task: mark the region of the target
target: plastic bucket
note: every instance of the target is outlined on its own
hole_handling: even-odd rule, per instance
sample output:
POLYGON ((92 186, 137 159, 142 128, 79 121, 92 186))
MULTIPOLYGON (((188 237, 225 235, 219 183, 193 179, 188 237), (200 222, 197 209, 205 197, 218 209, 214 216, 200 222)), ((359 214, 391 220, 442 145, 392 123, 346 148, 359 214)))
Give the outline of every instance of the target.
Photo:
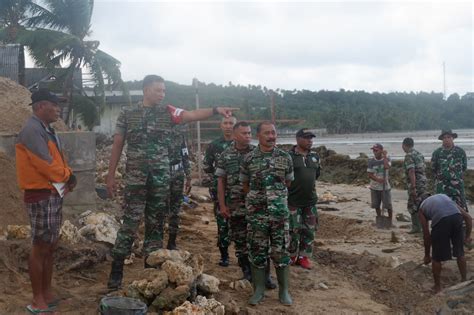
POLYGON ((136 299, 125 297, 106 297, 102 298, 100 302, 99 309, 100 314, 105 315, 143 315, 147 313, 147 305, 141 301, 136 299))

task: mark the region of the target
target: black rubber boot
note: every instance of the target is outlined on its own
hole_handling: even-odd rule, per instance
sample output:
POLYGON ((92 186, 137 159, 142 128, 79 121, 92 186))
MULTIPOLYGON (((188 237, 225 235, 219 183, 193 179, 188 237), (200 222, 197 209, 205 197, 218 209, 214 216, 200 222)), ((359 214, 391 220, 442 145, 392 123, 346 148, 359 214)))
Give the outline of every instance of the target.
POLYGON ((285 267, 279 268, 275 268, 276 270, 277 277, 279 288, 279 298, 280 302, 284 305, 292 305, 292 299, 288 292, 289 284, 289 267, 287 266, 285 267))
POLYGON ((221 256, 219 263, 220 266, 225 267, 229 266, 229 260, 228 247, 219 247, 220 252, 221 256))
POLYGON ((122 284, 123 274, 124 259, 114 259, 112 262, 111 270, 107 286, 109 290, 116 290, 120 289, 122 284))
POLYGON ((175 233, 170 233, 169 235, 167 247, 168 250, 177 250, 176 241, 177 234, 175 233))
POLYGON ((250 263, 248 259, 248 256, 243 256, 238 258, 239 264, 239 265, 241 268, 243 274, 243 278, 241 279, 245 279, 251 282, 252 281, 252 277, 251 272, 250 263))
POLYGON ((278 286, 273 282, 270 270, 270 259, 268 259, 267 262, 267 264, 265 268, 265 287, 268 289, 274 289, 278 286))

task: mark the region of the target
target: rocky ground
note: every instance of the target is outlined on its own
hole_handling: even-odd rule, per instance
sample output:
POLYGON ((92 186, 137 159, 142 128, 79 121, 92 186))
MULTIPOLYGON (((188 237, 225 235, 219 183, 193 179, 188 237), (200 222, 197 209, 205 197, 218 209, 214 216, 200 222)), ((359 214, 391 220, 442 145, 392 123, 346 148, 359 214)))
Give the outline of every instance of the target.
MULTIPOLYGON (((470 314, 474 312, 474 284, 470 281, 460 288, 454 287, 460 280, 454 260, 443 264, 442 284, 446 289, 440 296, 431 293, 432 281, 430 267, 422 265, 423 250, 421 237, 407 234, 410 225, 406 210, 406 190, 392 189, 392 196, 396 220, 391 230, 377 229, 374 225, 374 211, 369 208, 369 191, 366 186, 365 158, 353 159, 319 148, 324 168, 322 179, 318 184, 320 223, 314 248, 314 267, 311 271, 292 266, 290 290, 294 301, 294 306, 285 307, 278 302, 276 290, 268 291, 264 302, 255 307, 248 307, 247 302, 252 290, 250 284, 239 280, 242 275, 232 251, 231 264, 227 269, 217 265, 219 254, 216 245, 216 225, 206 188, 193 186, 192 197, 197 203, 183 209, 181 229, 178 239, 179 253, 160 253, 156 270, 144 271, 141 251, 142 227, 125 270, 124 288, 114 295, 126 295, 142 299, 148 303, 152 312, 169 311, 185 302, 174 314, 289 314, 367 313, 470 314), (184 301, 195 297, 193 304, 184 301)), ((109 254, 121 214, 121 193, 113 199, 97 199, 97 207, 86 213, 67 216, 62 229, 62 241, 56 256, 54 287, 61 300, 58 310, 61 314, 96 314, 101 299, 109 293, 106 288, 111 259, 109 254)), ((14 163, 0 154, 0 161, 5 171, 1 174, 0 239, 0 314, 24 314, 32 296, 27 270, 27 259, 30 246, 26 214, 21 209, 21 193, 10 185, 2 185, 14 181, 14 163)), ((98 187, 103 187, 110 153, 110 141, 99 141, 96 181, 98 187)), ((398 188, 403 178, 401 171, 394 166, 393 181, 398 188)), ((122 157, 117 172, 119 190, 123 188, 121 177, 125 170, 122 157)), ((466 253, 469 268, 473 268, 473 252, 466 253)))
MULTIPOLYGON (((407 235, 409 222, 396 221, 392 230, 381 230, 373 227, 373 211, 369 209, 369 194, 366 187, 340 184, 318 183, 318 191, 328 202, 319 204, 320 214, 320 225, 313 260, 315 264, 313 270, 304 270, 299 267, 291 267, 291 282, 290 289, 295 304, 289 308, 278 303, 276 290, 268 291, 265 301, 256 307, 248 307, 247 302, 252 289, 244 283, 234 283, 242 276, 233 255, 230 267, 224 268, 217 265, 219 255, 215 243, 216 227, 212 212, 212 205, 208 202, 201 202, 198 207, 185 209, 182 216, 182 227, 178 239, 179 248, 202 258, 202 272, 219 279, 219 292, 207 294, 224 305, 226 314, 316 314, 339 313, 405 313, 430 314, 442 310, 447 314, 452 312, 468 314, 474 311, 472 284, 458 296, 447 291, 435 297, 430 291, 432 284, 430 268, 420 264, 423 258, 422 241, 420 236, 407 235)), ((54 284, 57 293, 63 300, 57 310, 62 314, 88 314, 95 313, 102 297, 107 294, 106 285, 110 264, 108 241, 80 242, 73 244, 64 240, 57 254, 54 284)), ((28 279, 26 262, 30 240, 0 240, 0 314, 25 314, 24 308, 29 302, 31 291, 28 279)), ((137 280, 143 279, 143 260, 137 255, 125 269, 124 290, 119 293, 126 294, 127 286, 137 280)), ((445 288, 457 284, 459 280, 455 262, 451 261, 443 265, 442 283, 445 288)), ((405 191, 393 190, 395 212, 403 220, 405 202, 405 191)), ((113 215, 119 215, 119 207, 110 207, 110 201, 104 201, 99 208, 113 215)), ((192 187, 196 196, 205 195, 205 188, 192 187)), ((467 251, 468 265, 473 268, 473 254, 467 251)), ((73 225, 80 227, 79 220, 72 220, 73 225)), ((217 315, 222 309, 216 308, 213 312, 217 315)))

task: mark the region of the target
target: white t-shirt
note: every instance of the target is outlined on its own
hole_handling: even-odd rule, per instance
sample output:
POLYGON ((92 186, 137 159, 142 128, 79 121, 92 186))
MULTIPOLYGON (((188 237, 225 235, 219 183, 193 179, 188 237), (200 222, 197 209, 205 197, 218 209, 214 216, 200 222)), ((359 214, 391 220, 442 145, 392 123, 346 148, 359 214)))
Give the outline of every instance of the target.
MULTIPOLYGON (((383 178, 384 174, 386 170, 386 177, 385 190, 387 190, 391 189, 391 187, 389 183, 389 172, 384 167, 384 158, 380 159, 372 158, 368 160, 368 165, 367 172, 369 173, 373 173, 376 177, 383 178)), ((370 179, 370 189, 382 191, 384 188, 383 189, 383 184, 370 179)), ((388 162, 391 167, 391 161, 389 157, 388 158, 388 162)))

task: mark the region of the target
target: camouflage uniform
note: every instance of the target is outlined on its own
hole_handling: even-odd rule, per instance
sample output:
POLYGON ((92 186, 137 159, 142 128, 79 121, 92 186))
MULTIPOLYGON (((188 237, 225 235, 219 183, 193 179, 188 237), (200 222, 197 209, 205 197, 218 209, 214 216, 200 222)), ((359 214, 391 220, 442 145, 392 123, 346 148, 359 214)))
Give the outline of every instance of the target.
POLYGON ((467 205, 465 195, 463 174, 467 169, 467 159, 465 151, 461 148, 455 145, 452 149, 447 149, 440 147, 433 152, 431 161, 433 174, 435 178, 435 189, 436 193, 446 194, 461 207, 467 210, 467 205))
POLYGON ((215 168, 218 160, 221 153, 230 146, 232 142, 231 140, 227 141, 223 136, 210 143, 205 153, 205 156, 203 162, 203 171, 209 175, 209 192, 214 204, 214 212, 217 224, 218 231, 217 242, 218 247, 225 248, 230 245, 229 221, 220 214, 217 195, 217 177, 215 174, 215 168))
POLYGON ((172 129, 172 142, 169 157, 170 155, 171 169, 170 196, 170 206, 169 229, 169 234, 177 234, 179 227, 179 214, 183 200, 183 190, 185 178, 191 177, 191 169, 189 159, 189 155, 183 129, 182 126, 177 126, 172 129))
POLYGON ((289 210, 287 204, 287 198, 288 192, 285 181, 292 181, 294 177, 292 160, 289 154, 275 147, 272 152, 262 152, 258 146, 246 156, 241 166, 240 181, 249 183, 249 191, 246 197, 246 201, 248 228, 248 234, 247 241, 250 261, 256 268, 264 268, 267 262, 268 254, 271 246, 270 255, 276 268, 285 267, 290 263, 290 257, 288 252, 289 240, 289 210))
POLYGON ((240 151, 236 149, 235 145, 232 145, 222 152, 217 163, 215 175, 226 179, 226 192, 225 190, 226 204, 231 212, 230 223, 230 231, 231 239, 235 244, 235 253, 238 258, 248 254, 247 251, 247 227, 245 201, 245 196, 242 189, 242 184, 239 177, 240 173, 240 165, 241 165, 245 155, 247 154, 255 148, 253 145, 249 145, 245 150, 240 151))
POLYGON ((425 167, 424 157, 421 153, 414 149, 410 149, 406 154, 404 160, 404 166, 406 181, 406 185, 408 193, 408 199, 407 208, 410 214, 414 214, 417 213, 417 209, 416 198, 427 192, 427 179, 425 170, 426 166, 425 167), (411 194, 412 188, 413 188, 410 181, 409 174, 409 169, 414 169, 415 173, 416 185, 416 197, 411 194))
POLYGON ((318 223, 318 216, 316 204, 317 200, 316 187, 316 180, 320 175, 321 166, 320 165, 320 159, 317 153, 311 152, 304 156, 297 152, 295 147, 288 152, 292 158, 295 175, 295 179, 290 186, 289 191, 288 203, 290 212, 290 241, 289 252, 292 257, 300 255, 311 257, 313 250, 313 244, 318 223))
POLYGON ((173 190, 182 190, 182 186, 174 185, 171 179, 176 173, 171 171, 176 168, 171 157, 175 139, 178 132, 176 124, 173 119, 169 106, 144 107, 142 103, 123 110, 117 121, 116 134, 122 134, 128 144, 125 180, 125 193, 123 223, 118 232, 116 241, 111 255, 118 260, 129 255, 143 214, 145 215, 145 231, 144 250, 146 254, 163 247, 163 227, 166 216, 170 214, 170 198, 173 190))

